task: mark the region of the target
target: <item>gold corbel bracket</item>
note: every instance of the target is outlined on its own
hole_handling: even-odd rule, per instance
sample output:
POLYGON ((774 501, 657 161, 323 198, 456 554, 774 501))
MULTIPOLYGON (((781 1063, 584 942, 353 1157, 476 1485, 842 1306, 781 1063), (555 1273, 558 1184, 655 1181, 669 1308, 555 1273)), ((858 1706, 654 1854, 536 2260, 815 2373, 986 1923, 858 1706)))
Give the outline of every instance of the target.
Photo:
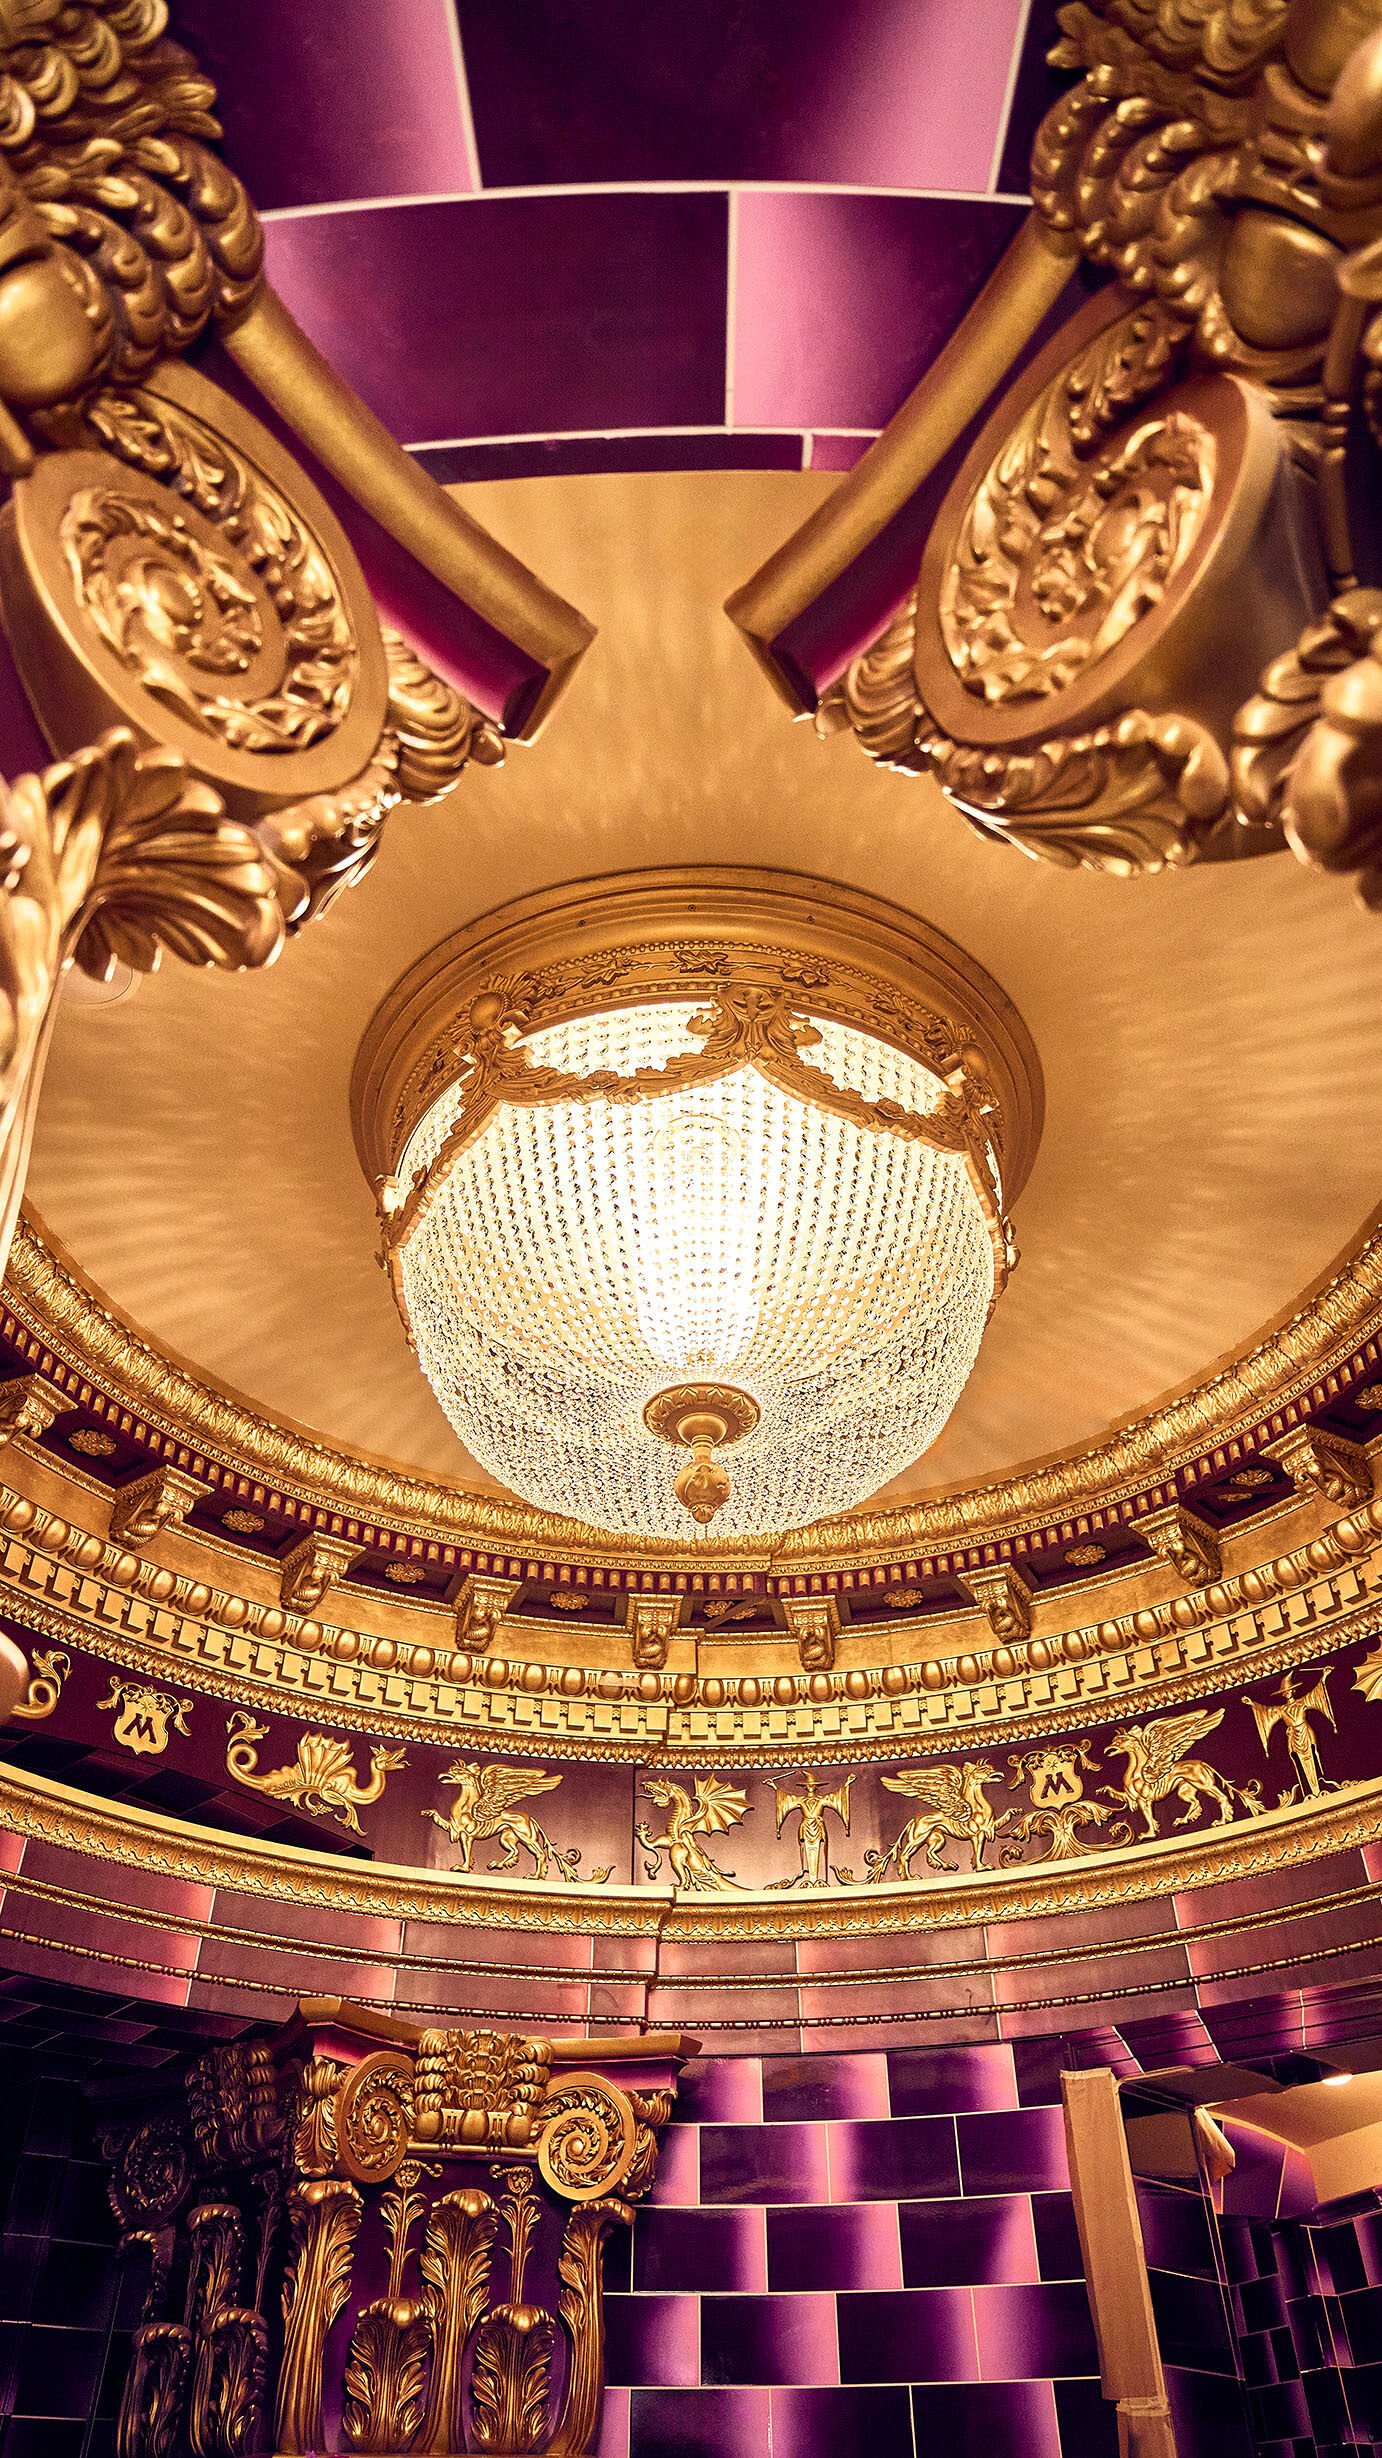
POLYGON ((686 1601, 684 1593, 648 1595, 629 1592, 625 1598, 624 1619, 630 1634, 633 1663, 638 1670, 660 1671, 665 1667, 670 1643, 681 1624, 686 1601))
POLYGON ((1008 1644, 1027 1638, 1031 1629, 1033 1591, 1022 1573, 1010 1563, 976 1568, 961 1574, 961 1583, 984 1613, 995 1638, 1008 1644))
POLYGON ((1347 1511, 1371 1499, 1374 1491, 1374 1475, 1368 1456, 1359 1445, 1304 1425, 1262 1447, 1263 1455, 1278 1462, 1299 1493, 1315 1493, 1330 1506, 1347 1511))
POLYGON ((0 1385, 0 1448, 19 1435, 39 1441, 59 1415, 70 1412, 75 1404, 41 1376, 34 1374, 18 1376, 0 1385))
POLYGON ((280 1599, 284 1609, 301 1613, 313 1613, 329 1588, 344 1579, 359 1556, 359 1547, 335 1539, 312 1535, 301 1540, 282 1560, 280 1599))
POLYGON ((827 1672, 833 1667, 841 1620, 838 1602, 832 1594, 782 1598, 781 1608, 788 1630, 796 1643, 801 1667, 808 1673, 827 1672))
POLYGON ((1177 1503, 1147 1514, 1136 1521, 1135 1529, 1156 1555, 1170 1564, 1188 1587, 1200 1588, 1221 1576, 1222 1560, 1217 1534, 1206 1522, 1177 1503))
POLYGON ((448 1601, 454 1602, 456 1641, 473 1652, 489 1648, 505 1618, 521 1592, 524 1582, 514 1579, 503 1579, 472 1572, 467 1574, 448 1591, 448 1601))
POLYGON ((117 1490, 112 1501, 110 1532, 112 1542, 139 1548, 151 1542, 165 1527, 181 1525, 195 1505, 212 1491, 212 1486, 172 1467, 162 1466, 145 1476, 117 1490))

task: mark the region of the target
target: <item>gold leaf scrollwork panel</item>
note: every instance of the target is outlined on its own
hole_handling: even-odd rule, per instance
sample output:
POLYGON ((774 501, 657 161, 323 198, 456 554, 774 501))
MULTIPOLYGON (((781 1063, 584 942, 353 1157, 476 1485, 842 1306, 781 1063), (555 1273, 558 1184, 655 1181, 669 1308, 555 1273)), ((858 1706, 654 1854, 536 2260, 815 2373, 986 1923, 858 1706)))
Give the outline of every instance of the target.
POLYGON ((276 2447, 282 2458, 304 2458, 321 2447, 322 2369, 326 2337, 348 2296, 353 2250, 363 2208, 360 2192, 346 2180, 326 2178, 292 2184, 287 2197, 293 2238, 283 2293, 284 2338, 275 2425, 276 2447))
POLYGON ((537 2165, 545 2182, 564 2202, 593 2202, 618 2191, 633 2166, 636 2147, 634 2110, 627 2096, 596 2073, 580 2072, 566 2076, 544 2101, 537 2165))

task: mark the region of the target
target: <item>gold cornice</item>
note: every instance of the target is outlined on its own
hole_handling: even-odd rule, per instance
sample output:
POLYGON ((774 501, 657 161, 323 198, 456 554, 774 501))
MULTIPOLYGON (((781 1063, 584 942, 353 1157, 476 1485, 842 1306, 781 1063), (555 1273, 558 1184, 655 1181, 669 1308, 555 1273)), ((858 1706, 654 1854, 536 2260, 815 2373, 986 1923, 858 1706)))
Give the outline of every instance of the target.
POLYGON ((416 1475, 399 1466, 342 1451, 304 1430, 265 1418, 247 1401, 161 1350, 91 1287, 32 1215, 17 1229, 5 1289, 16 1316, 65 1369, 144 1422, 162 1442, 218 1464, 225 1472, 271 1484, 301 1504, 425 1539, 593 1566, 791 1571, 855 1566, 1015 1538, 1050 1522, 1124 1504, 1212 1450, 1226 1449, 1265 1424, 1282 1434, 1305 1412, 1313 1388, 1328 1381, 1382 1325, 1382 1234, 1372 1222, 1355 1248, 1275 1325, 1205 1379, 1089 1448, 997 1481, 888 1511, 859 1512, 765 1543, 684 1544, 619 1542, 581 1523, 416 1475))
MULTIPOLYGON (((251 1839, 233 1839, 132 1805, 97 1801, 42 1777, 7 1768, 0 1772, 0 1829, 105 1861, 197 1885, 324 1908, 338 1915, 433 1922, 450 1927, 733 1942, 939 1931, 1083 1912, 1259 1876, 1364 1846, 1382 1837, 1382 1778, 1346 1788, 1326 1799, 1189 1838, 1172 1838, 1084 1860, 824 1893, 813 1901, 774 1894, 680 1900, 668 1888, 561 1887, 475 1876, 440 1877, 383 1862, 362 1863, 251 1839)), ((137 1926, 194 1932, 214 1926, 191 1915, 112 1903, 102 1909, 137 1926)), ((345 1960, 396 1961, 372 1942, 366 1950, 337 1937, 325 1949, 345 1960)), ((1265 1914, 1229 1916, 1216 1927, 1221 1934, 1287 1918, 1279 1906, 1265 1914)), ((289 1953, 320 1955, 320 1943, 265 1935, 261 1942, 289 1953)), ((1333 1909, 1357 1895, 1354 1888, 1289 1912, 1333 1909)), ((897 1975, 872 1971, 837 1974, 835 1986, 897 1975)), ((1154 1941, 1142 1937, 1120 1943, 1119 1952, 1149 1950, 1154 1941)), ((1079 1958, 1064 1942, 1050 1956, 1061 1964, 1079 1958)), ((762 1975, 724 1974, 720 1978, 764 1984, 762 1975)), ((459 1968, 450 1955, 434 1959, 438 1972, 459 1968)), ((1084 1951, 1098 1959, 1110 1950, 1096 1940, 1084 1951)), ((1216 1935, 1212 1920, 1195 1934, 1216 1935)))

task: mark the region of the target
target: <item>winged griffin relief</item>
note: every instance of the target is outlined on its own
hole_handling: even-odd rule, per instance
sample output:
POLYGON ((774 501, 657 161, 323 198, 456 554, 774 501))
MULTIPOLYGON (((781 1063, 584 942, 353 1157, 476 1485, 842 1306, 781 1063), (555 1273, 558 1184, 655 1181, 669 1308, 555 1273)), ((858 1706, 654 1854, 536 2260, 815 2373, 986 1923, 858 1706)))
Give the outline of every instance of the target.
MULTIPOLYGON (((524 1798, 559 1787, 563 1778, 542 1770, 456 1760, 439 1781, 457 1792, 448 1818, 428 1807, 421 1814, 439 1826, 461 1850, 460 1871, 470 1873, 476 1843, 496 1837, 503 1850, 490 1875, 517 1867, 520 1849, 528 1853, 534 1865, 530 1875, 541 1881, 553 1873, 570 1884, 580 1878, 581 1847, 558 1851, 534 1816, 517 1806, 524 1798)), ((604 1883, 611 1875, 610 1867, 590 1871, 586 1883, 604 1883)))
POLYGON ((995 1814, 987 1796, 987 1787, 1001 1780, 992 1763, 981 1759, 962 1764, 912 1770, 881 1778, 885 1789, 922 1803, 885 1852, 868 1851, 864 1854, 870 1882, 882 1882, 891 1866, 902 1881, 911 1877, 913 1860, 921 1852, 930 1870, 956 1869, 959 1864, 941 1859, 948 1839, 968 1843, 974 1872, 983 1868, 986 1847, 1015 1814, 1010 1809, 995 1814))
POLYGON ((1207 1762, 1184 1754, 1223 1722, 1222 1710, 1196 1709, 1112 1734, 1107 1745, 1107 1755, 1124 1757, 1127 1771, 1123 1787, 1100 1786, 1103 1795, 1143 1820, 1145 1841, 1158 1836, 1157 1809, 1162 1800, 1175 1793, 1184 1804, 1184 1814, 1174 1821, 1180 1827, 1194 1823, 1206 1798, 1217 1803, 1221 1825, 1234 1817, 1234 1792, 1207 1762))
POLYGON ((407 1764, 404 1751, 376 1745, 370 1752, 370 1776, 363 1782, 357 1775, 351 1747, 340 1739, 314 1731, 299 1738, 296 1762, 260 1776, 257 1771, 257 1744, 268 1738, 268 1727, 255 1721, 245 1710, 237 1710, 228 1720, 227 1770, 242 1784, 313 1814, 328 1815, 358 1836, 362 1832, 357 1810, 381 1797, 389 1773, 407 1764))

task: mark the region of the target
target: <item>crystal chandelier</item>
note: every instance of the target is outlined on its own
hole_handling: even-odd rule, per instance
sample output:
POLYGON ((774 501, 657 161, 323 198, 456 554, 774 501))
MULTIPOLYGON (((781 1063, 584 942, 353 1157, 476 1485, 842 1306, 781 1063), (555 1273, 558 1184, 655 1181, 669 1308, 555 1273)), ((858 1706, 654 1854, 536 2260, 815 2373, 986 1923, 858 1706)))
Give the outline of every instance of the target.
POLYGON ((476 1459, 514 1493, 549 1510, 631 1536, 677 1538, 715 1518, 717 1535, 781 1531, 851 1507, 919 1456, 941 1431, 968 1377, 1009 1262, 993 1092, 982 1053, 971 1044, 930 1066, 858 1024, 813 1011, 787 983, 753 978, 752 967, 694 999, 663 998, 534 1026, 524 1004, 500 987, 474 997, 447 1084, 418 1111, 382 1191, 385 1263, 421 1365, 451 1423, 476 1459))

